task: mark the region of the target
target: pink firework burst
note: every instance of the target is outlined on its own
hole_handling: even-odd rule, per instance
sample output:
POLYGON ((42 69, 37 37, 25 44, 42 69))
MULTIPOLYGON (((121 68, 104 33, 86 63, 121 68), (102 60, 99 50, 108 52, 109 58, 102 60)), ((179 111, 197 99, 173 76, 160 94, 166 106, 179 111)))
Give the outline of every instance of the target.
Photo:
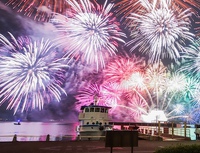
POLYGON ((132 57, 128 57, 118 56, 109 62, 107 66, 104 70, 103 72, 105 80, 109 82, 115 82, 119 84, 120 84, 124 81, 129 80, 133 74, 133 73, 142 72, 143 72, 145 64, 144 60, 143 59, 138 57, 134 55, 132 57))
POLYGON ((94 83, 91 83, 90 85, 79 90, 77 95, 74 97, 77 99, 76 108, 78 110, 80 110, 80 107, 84 105, 89 105, 93 103, 94 105, 94 103, 102 105, 104 105, 104 103, 102 101, 102 97, 101 88, 98 84, 94 83))

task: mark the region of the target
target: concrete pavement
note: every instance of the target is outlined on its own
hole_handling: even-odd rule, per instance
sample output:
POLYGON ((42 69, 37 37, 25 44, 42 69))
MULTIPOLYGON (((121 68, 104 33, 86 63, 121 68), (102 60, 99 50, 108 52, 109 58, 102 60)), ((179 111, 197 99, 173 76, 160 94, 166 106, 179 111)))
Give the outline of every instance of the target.
MULTIPOLYGON (((0 143, 1 153, 23 153, 27 152, 32 153, 38 152, 36 153, 110 153, 111 151, 110 147, 105 147, 105 141, 67 141, 53 142, 49 141, 51 142, 5 142, 7 143, 2 142, 0 143)), ((138 143, 138 147, 134 147, 133 149, 133 153, 154 153, 155 150, 163 147, 179 145, 183 145, 200 144, 200 141, 174 141, 176 140, 168 141, 155 141, 143 140, 139 140, 138 143)), ((124 148, 118 147, 114 147, 112 151, 114 153, 131 153, 131 149, 130 147, 124 148)))

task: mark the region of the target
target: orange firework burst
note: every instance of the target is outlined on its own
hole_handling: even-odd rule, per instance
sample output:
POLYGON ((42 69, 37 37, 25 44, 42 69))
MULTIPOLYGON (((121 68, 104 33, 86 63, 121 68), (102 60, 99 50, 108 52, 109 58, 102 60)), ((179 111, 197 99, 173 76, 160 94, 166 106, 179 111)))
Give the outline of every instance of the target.
POLYGON ((43 21, 47 21, 52 17, 54 13, 61 13, 61 14, 65 12, 65 11, 68 7, 67 2, 64 0, 8 0, 5 4, 13 7, 13 9, 17 9, 18 12, 24 12, 24 15, 26 15, 29 17, 33 16, 34 18, 34 20, 43 21))

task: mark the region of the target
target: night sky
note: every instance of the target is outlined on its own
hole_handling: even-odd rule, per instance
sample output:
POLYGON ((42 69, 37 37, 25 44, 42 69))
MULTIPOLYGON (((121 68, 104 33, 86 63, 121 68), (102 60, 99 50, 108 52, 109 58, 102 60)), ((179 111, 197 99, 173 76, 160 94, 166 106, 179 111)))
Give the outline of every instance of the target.
MULTIPOLYGON (((5 120, 15 120, 19 118, 24 119, 22 120, 37 121, 62 120, 66 120, 69 122, 76 120, 77 116, 77 112, 74 108, 76 100, 74 96, 76 93, 78 88, 86 83, 89 79, 95 80, 95 78, 98 78, 97 74, 92 71, 94 70, 87 67, 83 69, 83 65, 79 63, 72 63, 69 68, 67 72, 65 88, 67 92, 67 96, 63 95, 62 99, 59 103, 57 102, 52 102, 48 104, 45 104, 43 110, 34 110, 24 111, 23 113, 19 112, 13 115, 13 110, 6 110, 8 103, 5 102, 0 108, 0 119, 5 120)), ((22 36, 28 36, 38 38, 44 38, 51 39, 55 38, 55 33, 51 31, 55 31, 55 27, 48 21, 43 22, 43 21, 34 20, 34 14, 30 17, 25 16, 23 11, 18 13, 18 8, 13 9, 12 5, 5 5, 8 0, 0 0, 0 15, 1 13, 0 22, 0 33, 4 35, 5 37, 9 38, 8 32, 12 33, 16 38, 22 36)), ((100 1, 100 3, 104 1, 100 1)))
MULTIPOLYGON (((44 109, 42 111, 36 110, 26 111, 22 112, 24 113, 18 112, 13 116, 13 110, 6 110, 7 103, 4 103, 0 108, 0 118, 11 120, 15 120, 19 118, 30 121, 38 121, 61 120, 66 120, 70 122, 77 118, 77 113, 74 108, 74 104, 76 100, 74 96, 77 90, 80 86, 84 86, 85 82, 90 79, 91 80, 99 79, 99 75, 89 68, 82 69, 83 64, 77 63, 72 65, 69 69, 67 74, 65 88, 67 91, 68 95, 62 97, 61 103, 54 102, 44 105, 44 109), (77 84, 77 80, 81 80, 81 82, 77 84)), ((5 3, 6 0, 0 0, 0 33, 4 35, 4 36, 8 36, 8 32, 12 33, 16 37, 26 35, 33 37, 42 37, 51 39, 55 37, 55 33, 51 32, 55 30, 55 28, 52 24, 48 22, 44 22, 33 20, 33 16, 29 17, 25 16, 23 10, 21 13, 14 9, 10 6, 6 6, 5 3)), ((164 63, 168 64, 168 59, 164 63)), ((128 32, 124 29, 123 29, 125 33, 128 32)), ((122 27, 123 28, 123 24, 122 27)))
MULTIPOLYGON (((30 18, 26 16, 21 13, 17 13, 16 11, 9 7, 4 5, 3 1, 1 2, 0 3, 0 15, 1 13, 0 22, 0 33, 6 36, 8 36, 8 32, 12 33, 15 37, 26 35, 30 35, 33 37, 43 37, 51 39, 55 35, 50 31, 54 30, 54 27, 50 24, 51 23, 34 21, 30 16, 30 18)), ((73 93, 69 93, 68 95, 63 97, 62 101, 58 104, 57 102, 48 104, 45 105, 43 110, 42 111, 38 110, 34 110, 26 112, 26 111, 22 113, 20 112, 19 112, 14 115, 13 114, 13 110, 6 110, 7 103, 4 103, 0 108, 0 117, 4 120, 6 119, 11 120, 15 120, 19 118, 26 119, 31 121, 35 121, 62 120, 66 120, 66 119, 70 121, 74 117, 76 117, 77 113, 73 111, 73 103, 76 101, 73 96, 73 93)), ((69 89, 72 90, 74 89, 69 89)))

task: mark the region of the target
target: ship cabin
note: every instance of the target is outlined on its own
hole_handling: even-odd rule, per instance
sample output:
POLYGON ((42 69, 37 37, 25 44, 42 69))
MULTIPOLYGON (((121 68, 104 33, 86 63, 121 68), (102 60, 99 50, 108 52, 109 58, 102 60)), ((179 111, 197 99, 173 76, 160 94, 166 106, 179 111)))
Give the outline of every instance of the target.
POLYGON ((81 121, 81 125, 100 125, 105 126, 109 124, 110 119, 108 113, 108 112, 111 107, 95 105, 93 103, 88 106, 82 106, 81 108, 81 112, 79 114, 79 121, 81 121))

